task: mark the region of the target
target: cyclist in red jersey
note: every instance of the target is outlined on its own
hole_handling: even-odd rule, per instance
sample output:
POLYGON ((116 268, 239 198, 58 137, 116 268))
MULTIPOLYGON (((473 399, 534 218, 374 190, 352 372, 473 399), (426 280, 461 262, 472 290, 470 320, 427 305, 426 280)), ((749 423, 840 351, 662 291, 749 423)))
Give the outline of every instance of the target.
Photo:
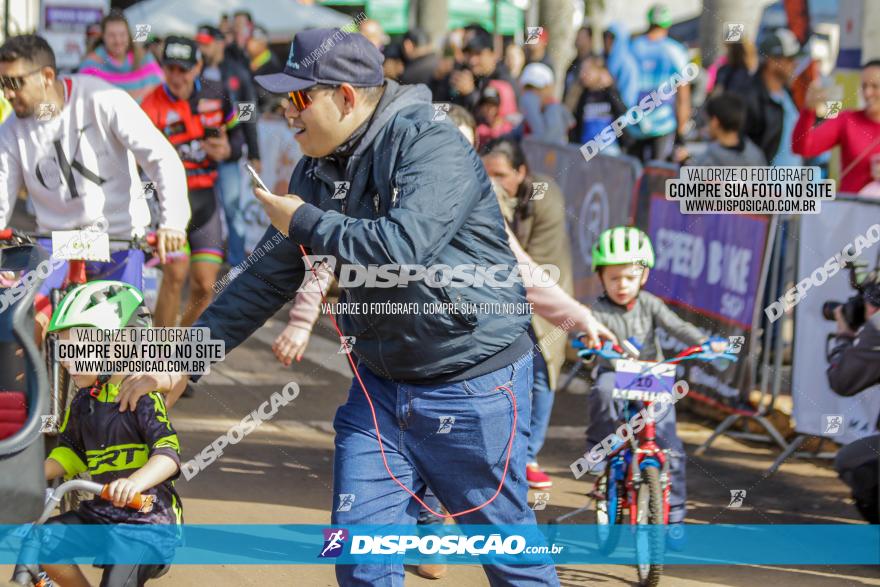
POLYGON ((155 314, 156 326, 174 326, 184 284, 191 268, 191 283, 189 299, 181 321, 182 326, 190 326, 211 302, 214 285, 223 259, 223 246, 220 210, 214 189, 218 173, 216 163, 230 157, 230 146, 226 131, 237 122, 230 100, 221 82, 200 78, 202 59, 196 43, 186 37, 168 36, 163 47, 163 68, 167 81, 152 92, 143 100, 142 107, 148 116, 176 148, 186 170, 192 218, 188 228, 190 263, 170 262, 163 266, 163 278, 155 314))

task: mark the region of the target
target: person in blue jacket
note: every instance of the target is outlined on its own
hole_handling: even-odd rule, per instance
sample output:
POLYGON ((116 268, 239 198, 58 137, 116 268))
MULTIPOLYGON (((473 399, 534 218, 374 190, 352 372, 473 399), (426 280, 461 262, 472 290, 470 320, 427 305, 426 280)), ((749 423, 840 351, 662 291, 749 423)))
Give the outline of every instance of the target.
MULTIPOLYGON (((449 512, 474 511, 456 518, 461 524, 534 525, 535 514, 529 509, 525 476, 534 347, 527 332, 531 316, 493 188, 477 154, 455 127, 438 116, 424 85, 403 86, 382 77, 382 55, 363 36, 334 29, 312 29, 296 34, 283 72, 255 78, 269 92, 288 94, 292 103, 286 112, 304 156, 296 167, 285 196, 254 190, 272 223, 260 246, 267 253, 237 276, 194 324, 210 328, 212 338, 225 340, 227 352, 239 345, 295 295, 307 269, 300 249, 335 266, 341 283, 351 278, 353 268, 399 266, 394 274, 414 276, 424 267, 428 278, 357 283, 341 286, 340 301, 362 310, 336 316, 358 374, 335 418, 333 524, 414 524, 421 506, 408 492, 421 496, 429 485, 449 512), (492 284, 447 274, 452 269, 493 267, 492 284), (371 396, 385 458, 360 379, 371 396)), ((555 569, 548 557, 535 564, 495 564, 483 566, 492 585, 558 585, 555 569)), ((341 585, 403 585, 403 565, 354 564, 335 567, 341 585)), ((126 386, 123 406, 162 378, 169 385, 168 375, 140 377, 126 386)), ((596 322, 588 336, 591 343, 611 334, 596 322)), ((171 377, 174 399, 186 380, 183 374, 171 377)))
POLYGON ((623 23, 611 22, 604 34, 604 42, 606 58, 606 67, 614 80, 617 89, 623 102, 627 108, 634 106, 638 102, 639 94, 639 70, 638 65, 630 49, 630 34, 623 23))

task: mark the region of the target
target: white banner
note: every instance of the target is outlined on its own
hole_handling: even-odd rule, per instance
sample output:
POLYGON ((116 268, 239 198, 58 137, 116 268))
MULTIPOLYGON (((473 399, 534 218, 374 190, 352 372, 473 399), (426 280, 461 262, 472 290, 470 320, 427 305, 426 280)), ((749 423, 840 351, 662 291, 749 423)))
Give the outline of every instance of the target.
MULTIPOLYGON (((842 269, 820 286, 811 288, 795 308, 795 338, 792 377, 793 412, 796 430, 801 433, 827 437, 841 444, 847 444, 874 432, 880 408, 880 387, 876 386, 867 389, 852 397, 840 397, 831 390, 826 375, 827 363, 825 349, 827 335, 836 332, 835 323, 822 319, 822 304, 827 300, 844 301, 856 293, 849 285, 849 271, 842 269)), ((880 220, 880 205, 866 201, 834 201, 825 203, 821 214, 802 216, 799 243, 798 282, 811 274, 858 237, 863 238, 868 228, 880 220)), ((877 263, 880 243, 864 248, 859 259, 867 263, 870 270, 877 263)))

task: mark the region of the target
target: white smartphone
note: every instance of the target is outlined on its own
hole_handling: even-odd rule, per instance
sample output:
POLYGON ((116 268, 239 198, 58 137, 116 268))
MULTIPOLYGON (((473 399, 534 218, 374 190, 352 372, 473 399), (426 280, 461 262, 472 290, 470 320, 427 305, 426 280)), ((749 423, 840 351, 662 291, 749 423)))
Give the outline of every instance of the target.
POLYGON ((270 193, 269 189, 261 179, 257 173, 252 167, 251 165, 246 163, 246 168, 252 178, 254 185, 270 193))

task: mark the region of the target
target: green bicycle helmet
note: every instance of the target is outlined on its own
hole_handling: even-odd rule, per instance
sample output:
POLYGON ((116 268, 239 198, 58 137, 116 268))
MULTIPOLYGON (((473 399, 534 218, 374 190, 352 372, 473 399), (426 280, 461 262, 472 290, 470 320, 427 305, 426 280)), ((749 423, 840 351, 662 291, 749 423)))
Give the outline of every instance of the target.
POLYGON ((605 230, 599 236, 592 249, 592 269, 594 273, 598 267, 603 266, 637 263, 649 268, 653 268, 655 258, 653 248, 647 234, 635 227, 621 226, 605 230))
POLYGON ((672 25, 672 18, 669 9, 665 6, 661 4, 656 4, 649 9, 648 14, 648 21, 650 26, 657 26, 664 29, 669 29, 672 25))
POLYGON ((89 327, 105 329, 114 329, 130 327, 150 327, 152 323, 150 312, 145 303, 142 293, 132 285, 123 282, 103 280, 91 282, 77 286, 65 295, 53 313, 48 329, 49 333, 76 327, 89 327))

